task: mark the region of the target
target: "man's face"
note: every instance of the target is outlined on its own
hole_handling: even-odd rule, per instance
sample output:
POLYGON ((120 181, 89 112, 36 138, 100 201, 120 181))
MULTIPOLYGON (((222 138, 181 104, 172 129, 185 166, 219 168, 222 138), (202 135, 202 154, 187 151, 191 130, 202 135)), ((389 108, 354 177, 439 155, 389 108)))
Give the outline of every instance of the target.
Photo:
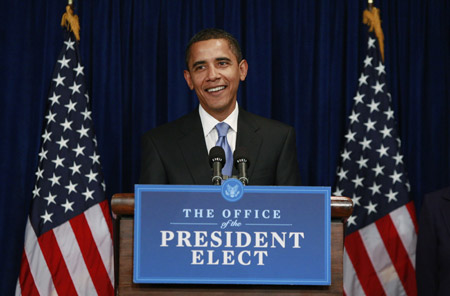
POLYGON ((239 64, 236 57, 232 52, 226 39, 211 39, 192 44, 188 63, 189 69, 184 71, 184 77, 190 89, 195 91, 202 107, 211 115, 220 121, 224 120, 234 109, 237 97, 239 82, 245 80, 248 68, 247 62, 243 59, 239 64))

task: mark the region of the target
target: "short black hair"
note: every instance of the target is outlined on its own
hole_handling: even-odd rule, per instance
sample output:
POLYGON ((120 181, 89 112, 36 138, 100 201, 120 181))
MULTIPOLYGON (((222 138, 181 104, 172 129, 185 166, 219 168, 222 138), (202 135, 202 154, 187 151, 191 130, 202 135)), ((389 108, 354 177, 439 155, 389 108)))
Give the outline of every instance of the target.
POLYGON ((192 37, 187 45, 185 52, 185 60, 187 69, 189 70, 189 63, 188 65, 189 59, 191 46, 195 43, 212 39, 223 39, 227 40, 229 45, 232 52, 236 57, 239 63, 243 60, 241 49, 239 43, 234 36, 227 32, 221 29, 215 28, 207 28, 202 30, 197 33, 192 37))

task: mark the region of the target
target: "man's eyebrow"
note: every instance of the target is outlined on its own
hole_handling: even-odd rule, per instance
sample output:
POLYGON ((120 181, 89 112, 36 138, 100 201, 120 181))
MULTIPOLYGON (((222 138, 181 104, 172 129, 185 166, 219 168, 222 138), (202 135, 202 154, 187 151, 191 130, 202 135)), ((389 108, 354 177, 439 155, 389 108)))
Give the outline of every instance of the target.
MULTIPOLYGON (((195 68, 196 66, 206 64, 206 61, 204 60, 199 60, 201 61, 197 61, 193 63, 192 68, 195 68)), ((227 57, 219 57, 214 60, 219 61, 226 61, 231 62, 231 59, 227 57)))
POLYGON ((215 61, 227 61, 231 62, 231 59, 226 57, 220 57, 215 59, 217 60, 215 61))
POLYGON ((192 67, 193 68, 199 65, 204 64, 207 62, 203 60, 199 61, 198 61, 193 64, 192 67))

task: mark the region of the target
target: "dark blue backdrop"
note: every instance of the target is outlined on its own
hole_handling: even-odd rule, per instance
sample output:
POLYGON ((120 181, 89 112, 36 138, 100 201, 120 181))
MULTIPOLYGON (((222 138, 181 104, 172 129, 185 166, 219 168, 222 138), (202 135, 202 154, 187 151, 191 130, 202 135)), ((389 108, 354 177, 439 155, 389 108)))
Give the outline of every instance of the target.
MULTIPOLYGON (((205 27, 221 27, 233 33, 240 41, 249 64, 248 78, 241 86, 239 101, 247 110, 291 124, 297 129, 297 141, 301 175, 305 185, 333 185, 339 153, 359 74, 360 62, 363 57, 365 29, 360 20, 367 1, 294 1, 290 0, 230 1, 99 0, 95 1, 74 1, 81 24, 81 51, 90 87, 97 136, 109 196, 117 192, 131 192, 139 174, 140 136, 147 130, 178 117, 197 106, 197 98, 188 90, 183 78, 185 44, 195 32, 205 27)), ((59 24, 66 3, 60 0, 34 0, 8 1, 0 1, 0 83, 1 97, 0 120, 0 251, 3 263, 0 272, 0 292, 10 295, 14 289, 23 245, 23 232, 33 189, 47 96, 54 64, 62 44, 62 35, 59 24)), ((385 36, 387 74, 414 199, 419 209, 424 193, 450 185, 450 126, 448 118, 450 114, 450 5, 448 1, 394 1, 385 0, 374 3, 381 8, 385 36)))

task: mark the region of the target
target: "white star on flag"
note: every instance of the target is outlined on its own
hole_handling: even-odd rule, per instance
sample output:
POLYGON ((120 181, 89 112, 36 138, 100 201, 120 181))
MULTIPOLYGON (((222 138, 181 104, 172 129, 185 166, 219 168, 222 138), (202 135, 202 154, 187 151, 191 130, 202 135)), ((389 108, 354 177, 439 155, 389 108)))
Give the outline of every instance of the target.
POLYGON ((87 131, 88 133, 89 129, 88 128, 84 128, 83 124, 80 129, 76 130, 80 135, 80 140, 83 136, 88 137, 87 131))
POLYGON ((341 167, 338 173, 339 178, 340 180, 345 179, 347 179, 347 175, 346 177, 347 171, 344 171, 343 167, 342 169, 341 167))
POLYGON ((64 162, 65 158, 60 158, 59 155, 56 155, 56 159, 51 161, 54 163, 55 163, 55 169, 59 167, 59 166, 63 167, 63 160, 64 162))
POLYGON ((361 168, 366 167, 367 169, 368 165, 367 167, 367 163, 369 159, 370 158, 363 158, 362 154, 360 158, 358 161, 356 161, 359 165, 359 169, 363 169, 361 168))
POLYGON ((78 102, 72 102, 72 100, 69 100, 69 103, 65 105, 64 106, 68 109, 67 111, 68 113, 72 111, 76 111, 75 107, 77 103, 78 102))
POLYGON ((395 201, 397 201, 396 194, 397 196, 398 192, 393 192, 392 189, 389 189, 389 193, 384 195, 387 197, 388 197, 388 202, 395 201))
POLYGON ((364 179, 365 178, 359 177, 357 174, 356 176, 353 180, 352 178, 352 182, 355 184, 355 188, 358 188, 358 186, 361 186, 362 188, 363 184, 364 183, 362 183, 364 179))
POLYGON ((355 218, 356 220, 357 216, 354 216, 352 215, 348 217, 347 222, 347 226, 349 226, 353 224, 354 225, 356 225, 355 218))
POLYGON ((79 90, 81 86, 81 84, 76 84, 75 80, 73 84, 73 85, 68 88, 72 90, 72 95, 76 93, 80 93, 80 90, 79 90))
POLYGON ((53 106, 55 104, 59 104, 59 98, 61 97, 60 95, 56 95, 55 93, 55 91, 51 97, 49 97, 50 102, 51 100, 51 105, 53 106))
POLYGON ((346 133, 345 137, 347 140, 348 141, 355 141, 354 135, 355 137, 356 133, 357 132, 353 132, 349 130, 347 134, 346 133))
POLYGON ((69 64, 68 64, 70 61, 70 59, 66 59, 64 55, 62 58, 63 59, 56 61, 61 64, 61 70, 65 67, 69 68, 69 64))
POLYGON ((375 168, 372 168, 372 169, 375 173, 375 177, 377 177, 379 175, 384 175, 383 170, 385 166, 381 166, 379 165, 381 164, 377 163, 375 168))
POLYGON ((92 195, 94 191, 92 190, 93 191, 88 190, 88 189, 87 187, 85 192, 82 192, 82 195, 84 195, 87 202, 88 199, 93 199, 93 196, 92 195))
POLYGON ((374 121, 372 121, 369 117, 366 123, 363 124, 365 125, 367 129, 366 131, 369 132, 371 130, 376 130, 375 128, 375 124, 378 122, 374 121))
POLYGON ((99 174, 97 173, 93 173, 92 169, 91 169, 89 174, 84 175, 89 178, 88 183, 92 183, 90 182, 95 181, 96 177, 99 174))
POLYGON ((50 192, 49 195, 46 197, 44 197, 45 201, 46 199, 48 203, 46 204, 48 205, 52 204, 50 203, 56 204, 55 199, 57 197, 56 195, 52 195, 50 192))
POLYGON ((379 81, 376 81, 376 84, 373 86, 371 87, 375 90, 375 94, 377 94, 379 92, 383 92, 383 89, 382 89, 385 84, 385 83, 380 84, 379 81))
POLYGON ((379 102, 375 102, 374 99, 372 99, 370 104, 366 105, 370 108, 370 113, 372 113, 374 111, 379 111, 378 106, 381 103, 379 102))
POLYGON ((353 194, 352 201, 355 207, 356 206, 360 206, 359 200, 362 198, 359 196, 355 196, 357 195, 353 194))
POLYGON ((376 210, 377 203, 373 204, 371 203, 373 202, 369 201, 369 204, 363 208, 366 208, 368 212, 368 215, 372 214, 370 213, 374 213, 378 212, 376 210))
POLYGON ((45 210, 45 214, 40 216, 44 221, 43 220, 44 225, 46 222, 52 222, 51 217, 54 214, 52 213, 49 214, 47 211, 48 210, 45 210))
POLYGON ((371 149, 370 143, 373 141, 371 140, 366 139, 366 137, 364 137, 362 142, 361 140, 359 143, 362 147, 363 152, 366 149, 371 149))
POLYGON ((68 148, 67 143, 69 141, 68 139, 64 139, 64 138, 65 137, 61 136, 60 140, 56 142, 59 146, 60 151, 63 148, 68 148))
POLYGON ((389 148, 388 145, 386 148, 382 143, 380 147, 380 148, 375 151, 379 152, 379 157, 382 158, 384 156, 389 156, 389 154, 387 152, 389 148))
POLYGON ((69 202, 67 198, 66 197, 66 202, 63 204, 61 204, 62 208, 63 206, 65 210, 64 211, 65 214, 68 210, 71 210, 73 212, 72 204, 73 206, 74 202, 69 202))
POLYGON ((70 179, 69 183, 70 184, 64 187, 68 190, 68 193, 70 196, 71 192, 77 193, 76 186, 79 184, 74 183, 76 184, 72 184, 72 182, 70 179))
POLYGON ((52 80, 56 82, 56 87, 60 85, 63 86, 64 86, 63 80, 64 82, 65 77, 61 77, 59 72, 57 78, 56 78, 52 80))
POLYGON ((80 170, 79 170, 81 166, 81 164, 79 165, 75 163, 77 162, 73 161, 73 165, 68 169, 72 170, 72 176, 76 174, 75 173, 81 174, 80 170))
POLYGON ((349 123, 359 122, 358 118, 360 114, 359 113, 355 113, 354 109, 353 111, 352 109, 352 113, 349 117, 349 119, 352 121, 349 123))
POLYGON ((72 121, 68 121, 66 117, 64 123, 60 123, 61 126, 64 127, 63 133, 65 130, 66 132, 66 129, 72 130, 71 125, 74 122, 72 121))
MULTIPOLYGON (((364 75, 364 73, 362 73, 359 79, 359 86, 366 84, 367 86, 367 80, 369 76, 368 75, 364 75)), ((360 96, 358 91, 357 94, 358 98, 360 96)), ((363 94, 360 98, 362 99, 364 96, 363 94)), ((361 102, 362 104, 362 101, 361 102)))
POLYGON ((66 46, 66 50, 72 49, 70 50, 75 50, 74 46, 75 42, 71 40, 67 40, 69 41, 64 41, 64 45, 65 43, 67 47, 66 46))
POLYGON ((43 135, 42 136, 42 137, 44 141, 44 143, 47 141, 51 141, 51 136, 52 132, 47 132, 49 131, 45 130, 43 135))
POLYGON ((84 75, 83 71, 84 67, 81 66, 79 62, 78 65, 76 68, 74 68, 75 73, 76 71, 76 76, 80 75, 84 75))
POLYGON ((378 75, 384 74, 386 73, 385 71, 385 67, 380 61, 379 64, 377 67, 374 68, 378 71, 378 75))
POLYGON ((365 60, 364 61, 364 67, 372 66, 371 65, 371 63, 373 58, 368 56, 367 56, 365 60))
POLYGON ((382 130, 379 132, 383 135, 383 139, 387 137, 391 137, 391 134, 392 128, 387 128, 387 126, 385 125, 383 130, 382 130))
POLYGON ((396 172, 398 171, 394 170, 393 174, 388 177, 392 178, 392 182, 395 186, 396 181, 397 182, 401 183, 401 179, 399 178, 404 174, 402 173, 398 173, 396 172))
POLYGON ((35 174, 37 176, 37 180, 40 180, 38 179, 43 178, 43 174, 44 170, 39 168, 38 168, 35 174))
POLYGON ((60 185, 59 180, 62 177, 60 176, 56 176, 54 172, 53 171, 53 176, 50 178, 48 178, 49 182, 50 180, 52 184, 51 185, 52 188, 55 184, 60 185))
POLYGON ((372 196, 376 194, 380 194, 381 193, 380 190, 381 184, 379 185, 375 183, 377 182, 373 182, 373 186, 369 187, 368 187, 372 192, 372 196))
POLYGON ((51 122, 56 122, 55 119, 56 113, 52 113, 50 109, 49 114, 44 117, 47 119, 47 124, 49 124, 51 122))

